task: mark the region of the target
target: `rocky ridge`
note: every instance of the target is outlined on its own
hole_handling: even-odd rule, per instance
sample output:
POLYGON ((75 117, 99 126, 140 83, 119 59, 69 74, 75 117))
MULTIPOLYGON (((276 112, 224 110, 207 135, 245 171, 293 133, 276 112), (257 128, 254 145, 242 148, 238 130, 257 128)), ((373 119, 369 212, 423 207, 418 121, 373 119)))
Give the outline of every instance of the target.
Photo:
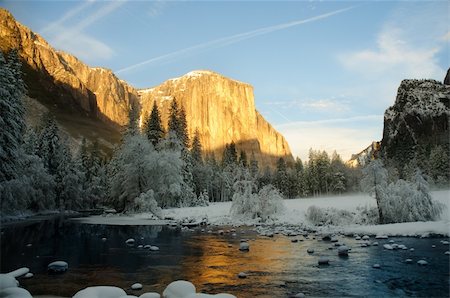
POLYGON ((89 67, 72 55, 53 49, 43 38, 15 20, 7 10, 0 8, 0 51, 6 52, 17 48, 23 63, 25 78, 30 97, 37 99, 58 116, 64 113, 65 124, 69 126, 77 122, 82 122, 83 129, 76 128, 68 129, 69 132, 76 132, 78 138, 84 136, 82 131, 91 131, 96 129, 89 129, 89 125, 101 126, 102 135, 107 138, 109 134, 117 133, 122 125, 127 123, 129 106, 137 101, 141 107, 141 120, 148 114, 154 101, 158 104, 163 120, 163 125, 167 125, 170 102, 175 99, 186 109, 188 127, 191 137, 195 129, 199 129, 201 141, 205 150, 216 154, 219 159, 225 144, 235 141, 238 149, 246 151, 249 156, 252 152, 263 165, 274 164, 275 159, 282 157, 292 160, 292 156, 287 142, 255 109, 252 85, 233 80, 211 71, 193 71, 179 78, 169 80, 154 88, 138 90, 119 78, 110 70, 98 67, 89 67))

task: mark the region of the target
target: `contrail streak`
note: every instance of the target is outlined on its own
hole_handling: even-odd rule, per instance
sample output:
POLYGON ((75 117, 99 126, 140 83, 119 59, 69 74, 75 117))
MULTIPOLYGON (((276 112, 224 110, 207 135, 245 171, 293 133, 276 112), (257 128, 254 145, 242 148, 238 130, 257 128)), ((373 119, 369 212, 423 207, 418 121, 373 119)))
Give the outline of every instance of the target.
POLYGON ((136 64, 115 71, 116 74, 132 70, 142 66, 154 63, 160 61, 174 59, 182 55, 191 54, 196 51, 205 50, 212 48, 219 48, 262 35, 300 25, 321 20, 352 9, 352 7, 342 9, 306 19, 294 21, 277 25, 262 28, 238 34, 217 39, 180 50, 152 58, 136 64))

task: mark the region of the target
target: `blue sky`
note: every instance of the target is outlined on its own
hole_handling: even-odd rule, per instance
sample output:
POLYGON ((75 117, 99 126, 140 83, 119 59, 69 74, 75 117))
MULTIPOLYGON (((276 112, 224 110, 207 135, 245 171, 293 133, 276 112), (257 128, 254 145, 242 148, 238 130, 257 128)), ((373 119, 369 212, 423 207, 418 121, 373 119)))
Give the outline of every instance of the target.
POLYGON ((442 81, 450 62, 450 7, 447 1, 429 1, 425 2, 389 1, 366 2, 358 1, 147 1, 99 1, 3 1, 1 5, 11 11, 16 19, 44 37, 56 48, 72 53, 91 66, 101 66, 114 70, 118 77, 127 81, 137 88, 151 87, 195 69, 208 69, 253 85, 257 110, 286 137, 294 154, 306 159, 309 148, 331 151, 335 149, 346 159, 382 137, 384 110, 394 103, 397 87, 403 78, 431 78, 442 81))

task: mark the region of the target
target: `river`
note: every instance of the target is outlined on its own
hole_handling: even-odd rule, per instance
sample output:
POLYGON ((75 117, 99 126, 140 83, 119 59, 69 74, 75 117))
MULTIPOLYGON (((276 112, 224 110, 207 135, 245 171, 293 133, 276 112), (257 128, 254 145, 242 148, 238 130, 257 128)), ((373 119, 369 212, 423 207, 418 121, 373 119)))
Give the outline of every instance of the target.
POLYGON ((236 233, 226 233, 219 235, 216 231, 223 228, 226 232, 229 227, 205 227, 187 231, 175 227, 163 226, 120 226, 83 224, 59 218, 5 225, 1 226, 1 273, 7 272, 22 267, 28 267, 35 276, 30 279, 19 279, 21 285, 34 295, 50 294, 69 298, 82 288, 97 285, 115 285, 134 295, 153 291, 161 293, 171 281, 182 279, 191 281, 197 288, 197 292, 214 293, 226 292, 241 297, 285 297, 302 291, 307 297, 314 296, 340 297, 347 296, 367 296, 371 297, 402 296, 449 297, 449 256, 444 254, 450 247, 441 243, 449 238, 426 238, 400 237, 378 240, 379 246, 360 247, 361 242, 351 237, 339 236, 339 241, 352 248, 347 258, 339 257, 333 243, 317 239, 311 234, 308 240, 302 236, 290 237, 276 235, 272 238, 260 236, 248 227, 236 228, 236 233), (63 274, 56 275, 47 273, 47 265, 54 260, 63 260, 69 262, 69 270, 63 274), (383 245, 391 240, 407 246, 408 250, 384 250, 383 245), (238 249, 242 238, 249 239, 250 252, 243 252, 238 249), (322 266, 317 265, 319 256, 327 256, 330 260, 330 265, 322 266), (137 246, 148 244, 158 246, 160 251, 151 251, 137 246), (143 283, 143 289, 135 292, 129 288, 135 282, 143 283), (124 242, 130 238, 136 239, 135 245, 129 246, 124 242), (428 266, 420 266, 416 263, 421 258, 428 262, 428 266), (246 272, 247 278, 242 279, 237 277, 238 272, 246 272), (312 246, 315 251, 312 255, 305 251, 312 246), (407 258, 413 259, 412 265, 404 263, 407 258), (376 263, 381 265, 380 269, 371 268, 376 263), (300 241, 291 242, 294 238, 300 241))

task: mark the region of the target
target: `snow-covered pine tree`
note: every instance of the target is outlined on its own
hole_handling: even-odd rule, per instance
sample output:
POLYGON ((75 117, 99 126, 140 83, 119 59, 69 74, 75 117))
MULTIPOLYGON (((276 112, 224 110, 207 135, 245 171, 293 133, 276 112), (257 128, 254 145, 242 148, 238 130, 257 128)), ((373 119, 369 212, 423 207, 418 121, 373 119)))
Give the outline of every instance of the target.
POLYGON ((170 108, 169 112, 168 127, 168 133, 173 132, 174 132, 177 137, 180 130, 179 111, 178 105, 176 100, 177 99, 173 98, 170 108))
POLYGON ((39 134, 38 151, 37 149, 38 156, 40 156, 43 162, 45 167, 48 171, 50 175, 55 175, 59 166, 61 162, 60 157, 61 144, 60 139, 60 134, 59 129, 53 115, 49 113, 43 114, 42 123, 42 129, 39 134))
POLYGON ((1 52, 0 55, 0 145, 0 182, 12 179, 17 177, 17 172, 20 165, 20 160, 18 157, 19 149, 23 142, 23 135, 25 130, 24 113, 24 108, 22 98, 25 92, 24 84, 22 80, 20 67, 21 67, 17 51, 10 51, 7 62, 1 52))
POLYGON ((277 162, 277 169, 275 175, 275 185, 278 189, 284 196, 288 196, 289 192, 289 188, 287 168, 284 158, 280 157, 277 162))
POLYGON ((238 162, 238 159, 235 142, 233 140, 230 144, 226 144, 225 147, 222 158, 222 167, 224 168, 228 166, 236 166, 238 162))
POLYGON ((192 159, 194 163, 201 164, 203 163, 202 156, 202 145, 200 141, 198 128, 196 129, 194 133, 194 136, 192 141, 191 152, 192 159))
POLYGON ((164 134, 165 134, 160 115, 157 105, 155 100, 153 104, 152 110, 144 125, 144 133, 147 137, 154 147, 156 147, 159 142, 164 138, 164 134))
POLYGON ((189 136, 187 122, 186 115, 185 111, 183 107, 181 107, 178 117, 179 119, 179 128, 177 132, 177 135, 184 147, 187 148, 189 147, 189 136))
POLYGON ((257 161, 253 151, 252 152, 250 162, 250 173, 254 179, 256 179, 259 172, 259 170, 258 161, 257 161))

